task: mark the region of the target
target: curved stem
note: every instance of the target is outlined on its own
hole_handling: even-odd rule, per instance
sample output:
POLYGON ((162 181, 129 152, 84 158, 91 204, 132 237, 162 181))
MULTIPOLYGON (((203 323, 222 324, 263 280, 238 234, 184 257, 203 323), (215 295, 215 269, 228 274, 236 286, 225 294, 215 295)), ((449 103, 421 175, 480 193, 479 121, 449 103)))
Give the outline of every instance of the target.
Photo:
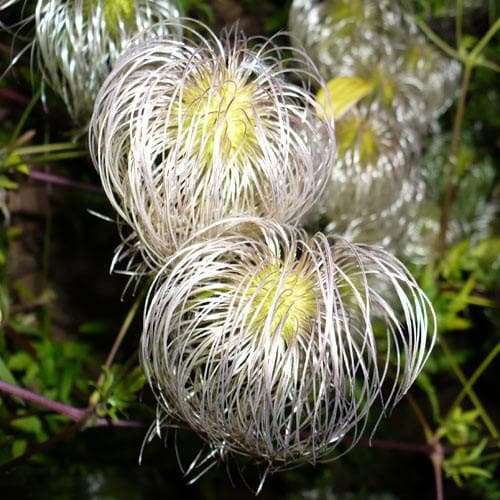
POLYGON ((6 382, 0 380, 0 392, 1 392, 16 396, 40 406, 47 408, 57 413, 68 417, 73 420, 78 420, 85 411, 56 401, 55 401, 28 390, 6 382))
POLYGON ((462 39, 463 11, 463 0, 456 0, 456 9, 455 28, 455 32, 456 44, 457 48, 460 48, 462 39))
POLYGON ((465 108, 466 100, 472 69, 472 65, 466 64, 464 70, 461 87, 459 101, 454 121, 453 128, 449 167, 447 179, 447 184, 441 216, 440 227, 437 244, 437 251, 441 254, 446 250, 446 236, 450 215, 452 205, 456 188, 456 182, 455 177, 461 136, 461 132, 465 108))
POLYGON ((439 48, 449 56, 454 59, 461 61, 463 60, 458 51, 454 49, 449 45, 442 39, 423 21, 415 17, 416 22, 419 27, 430 40, 439 48))
POLYGON ((102 193, 102 189, 98 186, 91 184, 72 180, 65 177, 49 173, 36 170, 31 170, 29 174, 30 178, 39 181, 62 186, 74 188, 86 191, 98 193, 102 193))
POLYGON ((442 466, 444 458, 444 452, 439 442, 435 444, 435 449, 431 456, 431 460, 433 467, 436 492, 436 500, 443 500, 444 498, 443 485, 442 466))
POLYGON ((92 394, 89 399, 88 409, 93 412, 100 400, 101 395, 100 395, 99 390, 105 382, 105 368, 110 368, 128 330, 142 302, 149 285, 146 284, 130 308, 125 318, 110 350, 104 364, 96 384, 96 389, 92 394))
POLYGON ((30 155, 44 153, 44 154, 49 153, 65 151, 74 151, 72 150, 82 151, 81 147, 77 144, 70 142, 63 143, 51 143, 38 145, 34 145, 21 147, 16 147, 13 152, 14 153, 20 156, 30 155))
POLYGON ((487 45, 492 38, 500 28, 500 18, 498 18, 495 23, 491 26, 487 32, 476 45, 469 55, 469 58, 474 64, 477 57, 487 45))
POLYGON ((424 433, 426 439, 428 443, 431 443, 433 439, 433 435, 432 430, 420 407, 416 401, 411 394, 407 393, 406 397, 415 413, 420 423, 424 433))
MULTIPOLYGON (((37 393, 0 380, 0 392, 14 396, 37 405, 48 409, 54 412, 67 417, 75 422, 79 421, 87 415, 88 410, 74 407, 45 397, 37 393)), ((92 426, 99 427, 107 426, 110 427, 144 427, 143 422, 123 420, 116 420, 101 418, 92 422, 92 426)))
POLYGON ((495 438, 499 437, 496 427, 483 406, 480 400, 472 388, 468 386, 468 381, 460 368, 448 345, 443 336, 440 337, 440 345, 449 361, 452 368, 455 374, 460 381, 464 389, 472 402, 478 411, 484 423, 491 435, 495 438))
POLYGON ((469 389, 470 390, 481 375, 488 367, 494 359, 500 352, 500 343, 498 343, 490 352, 483 361, 473 374, 468 380, 458 395, 455 399, 448 411, 448 415, 458 406, 466 395, 469 389))

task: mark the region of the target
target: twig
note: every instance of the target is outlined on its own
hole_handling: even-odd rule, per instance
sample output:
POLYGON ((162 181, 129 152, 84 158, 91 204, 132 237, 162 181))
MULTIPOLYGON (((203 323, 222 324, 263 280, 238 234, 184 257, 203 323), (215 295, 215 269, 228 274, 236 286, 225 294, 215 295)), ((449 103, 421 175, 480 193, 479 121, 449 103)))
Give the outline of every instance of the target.
MULTIPOLYGON (((434 451, 434 446, 426 444, 416 443, 412 443, 388 440, 361 438, 356 443, 362 446, 383 449, 395 450, 418 453, 429 455, 434 451)), ((347 443, 352 443, 352 438, 348 437, 344 437, 343 441, 347 443)))
POLYGON ((498 438, 499 434, 495 425, 488 414, 472 387, 469 387, 467 379, 457 362, 443 335, 441 337, 439 343, 449 362, 455 374, 459 380, 470 399, 478 411, 485 425, 493 438, 498 438))
POLYGON ((73 420, 77 420, 81 418, 84 412, 85 411, 64 404, 47 398, 29 390, 13 385, 3 381, 0 381, 0 391, 9 394, 14 395, 38 405, 49 409, 57 413, 64 415, 73 420))
POLYGON ((449 168, 448 172, 445 198, 442 210, 440 225, 440 229, 437 244, 438 253, 442 254, 446 248, 446 236, 451 210, 456 189, 456 182, 455 178, 460 142, 462 125, 465 109, 466 98, 468 90, 472 69, 471 64, 465 64, 464 71, 461 87, 459 101, 453 125, 452 139, 449 168))
MULTIPOLYGON (((86 409, 80 409, 45 397, 28 389, 22 388, 4 381, 0 381, 0 392, 19 397, 25 400, 48 409, 56 413, 63 415, 76 422, 80 421, 88 414, 87 421, 93 415, 86 409)), ((144 427, 143 422, 123 420, 115 420, 107 418, 100 418, 91 423, 93 427, 144 427)))
POLYGON ((98 186, 91 184, 72 180, 65 177, 37 170, 31 170, 29 174, 30 178, 43 182, 49 183, 82 190, 90 192, 98 193, 102 193, 102 189, 98 186))
MULTIPOLYGON (((109 369, 111 366, 119 348, 136 314, 138 309, 141 304, 148 286, 145 286, 132 305, 125 318, 118 333, 105 361, 103 368, 109 369)), ((95 387, 100 388, 105 380, 105 372, 102 370, 95 387)), ((91 399, 90 407, 93 404, 91 399)))
POLYGON ((442 466, 444 458, 444 451, 440 443, 438 441, 434 447, 434 451, 431 456, 431 461, 433 465, 435 485, 436 491, 436 500, 444 500, 443 483, 442 470, 442 466))
POLYGON ((0 97, 12 100, 20 104, 26 105, 30 102, 29 98, 11 89, 7 88, 0 88, 0 97))
POLYGON ((456 398, 448 411, 448 415, 452 412, 454 408, 458 406, 481 375, 488 367, 496 356, 500 353, 500 343, 497 343, 495 347, 493 348, 480 365, 466 383, 456 398))
POLYGON ((420 407, 416 401, 410 393, 406 393, 406 398, 409 402, 417 417, 420 423, 427 441, 429 443, 431 442, 433 437, 432 430, 420 407))

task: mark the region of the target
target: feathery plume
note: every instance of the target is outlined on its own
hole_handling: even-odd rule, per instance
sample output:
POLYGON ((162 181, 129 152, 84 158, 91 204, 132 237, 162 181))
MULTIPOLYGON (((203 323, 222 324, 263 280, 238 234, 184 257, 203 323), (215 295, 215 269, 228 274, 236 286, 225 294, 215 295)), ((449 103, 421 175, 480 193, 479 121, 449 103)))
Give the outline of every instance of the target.
POLYGON ((157 277, 148 295, 141 344, 141 361, 160 406, 170 421, 181 421, 203 436, 216 455, 246 455, 267 465, 268 473, 304 462, 313 463, 334 458, 333 452, 344 436, 349 435, 354 445, 365 429, 370 408, 379 400, 385 413, 404 395, 422 368, 434 343, 436 331, 434 312, 427 298, 403 265, 389 254, 378 248, 341 242, 333 245, 320 233, 308 239, 302 231, 278 225, 270 221, 243 218, 243 231, 239 235, 237 220, 218 238, 186 246, 170 259, 157 277))
POLYGON ((387 0, 378 1, 368 0, 295 0, 291 8, 289 22, 290 30, 303 44, 324 77, 328 80, 343 76, 353 76, 360 77, 373 84, 373 91, 365 100, 377 99, 387 110, 395 113, 399 121, 419 129, 425 129, 450 106, 458 88, 460 64, 447 58, 429 45, 411 16, 403 12, 398 5, 387 0))
POLYGON ((70 115, 75 122, 86 125, 91 115, 95 99, 100 86, 109 73, 121 52, 130 44, 132 39, 137 43, 145 38, 164 36, 173 28, 180 33, 180 25, 166 25, 160 23, 179 16, 179 12, 174 1, 170 0, 38 0, 35 13, 36 29, 34 48, 37 60, 45 80, 64 101, 70 115))
POLYGON ((319 208, 328 233, 339 235, 350 241, 382 245, 396 251, 403 243, 407 234, 407 224, 417 216, 423 193, 423 185, 419 179, 418 164, 420 148, 418 135, 408 128, 404 127, 375 102, 368 106, 359 104, 353 108, 336 123, 338 153, 332 168, 329 182, 324 199, 319 208))
POLYGON ((152 268, 161 267, 167 257, 197 230, 225 217, 244 214, 274 218, 278 221, 296 223, 314 204, 325 187, 335 149, 334 125, 316 105, 310 86, 323 86, 323 82, 314 67, 299 50, 274 45, 275 39, 247 38, 236 28, 223 32, 221 41, 203 24, 188 25, 187 20, 184 25, 185 36, 182 40, 172 37, 149 41, 123 55, 99 92, 90 128, 91 154, 107 195, 121 218, 131 226, 138 240, 129 244, 142 252, 142 259, 152 268), (306 83, 299 85, 286 81, 289 74, 302 76, 306 83), (289 49, 292 56, 282 61, 282 52, 289 49))

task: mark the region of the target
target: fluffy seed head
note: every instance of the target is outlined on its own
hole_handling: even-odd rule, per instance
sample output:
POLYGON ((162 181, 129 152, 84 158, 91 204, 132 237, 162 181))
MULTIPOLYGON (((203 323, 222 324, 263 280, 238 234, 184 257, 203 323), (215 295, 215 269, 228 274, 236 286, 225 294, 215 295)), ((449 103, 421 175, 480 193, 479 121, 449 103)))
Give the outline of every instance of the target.
POLYGON ((86 126, 90 118, 96 96, 100 86, 109 73, 119 55, 134 39, 134 44, 147 37, 164 36, 171 27, 159 23, 179 16, 178 10, 173 0, 38 0, 35 13, 36 31, 34 47, 39 65, 45 80, 64 101, 70 115, 76 123, 86 126))
POLYGON ((455 61, 449 60, 428 44, 425 38, 419 31, 412 17, 404 13, 395 2, 367 0, 352 1, 342 0, 295 0, 292 5, 289 23, 291 32, 302 42, 323 75, 328 80, 343 76, 356 76, 373 83, 373 93, 364 101, 376 99, 390 112, 394 113, 399 121, 419 129, 424 129, 449 107, 458 88, 460 65, 455 61))
POLYGON ((141 360, 152 388, 170 424, 181 422, 200 433, 216 453, 245 455, 269 465, 270 472, 299 463, 333 458, 333 450, 347 433, 356 442, 366 425, 368 413, 377 399, 385 410, 396 403, 408 389, 421 369, 434 342, 435 330, 434 313, 426 297, 401 263, 385 252, 373 247, 343 243, 331 245, 321 233, 309 239, 302 232, 282 227, 272 222, 246 218, 244 229, 235 224, 218 238, 187 246, 170 259, 157 277, 148 297, 141 343, 141 360))
POLYGON ((351 241, 390 246, 397 250, 402 243, 408 223, 416 217, 423 193, 422 184, 418 177, 419 138, 409 127, 402 127, 391 114, 375 103, 369 106, 359 104, 353 108, 336 123, 338 154, 334 161, 328 186, 321 209, 327 232, 337 234, 351 241))
POLYGON ((304 262, 284 263, 277 259, 276 263, 272 261, 258 268, 248 281, 248 286, 244 286, 238 301, 250 303, 249 318, 258 335, 266 321, 270 320, 269 335, 275 335, 277 331, 287 344, 294 341, 297 336, 307 336, 315 317, 317 305, 314 287, 314 277, 308 270, 303 268, 304 262))
POLYGON ((148 42, 124 54, 103 86, 97 99, 90 131, 91 153, 107 195, 123 220, 130 225, 137 236, 142 257, 153 268, 161 266, 167 257, 197 230, 225 217, 244 214, 270 217, 282 222, 296 222, 310 209, 324 189, 335 148, 333 124, 316 113, 314 97, 308 87, 324 85, 317 71, 299 51, 291 49, 291 58, 282 62, 281 50, 272 40, 248 39, 236 28, 223 32, 221 41, 204 26, 185 24, 186 38, 179 42, 174 36, 148 42), (289 75, 303 77, 306 83, 299 85, 286 81, 289 75))

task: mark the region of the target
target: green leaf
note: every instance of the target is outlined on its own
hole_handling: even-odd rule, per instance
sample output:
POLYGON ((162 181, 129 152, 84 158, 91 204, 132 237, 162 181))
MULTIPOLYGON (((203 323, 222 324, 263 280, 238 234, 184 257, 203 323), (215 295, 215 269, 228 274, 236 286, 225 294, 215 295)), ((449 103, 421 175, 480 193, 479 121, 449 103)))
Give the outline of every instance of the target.
POLYGON ((334 118, 338 120, 358 102, 364 97, 368 95, 373 89, 373 83, 354 76, 350 77, 346 76, 342 76, 329 81, 326 86, 330 95, 330 100, 321 88, 316 97, 316 101, 318 105, 325 109, 329 118, 334 118))
POLYGON ((460 474, 461 474, 465 476, 475 475, 487 478, 491 478, 492 477, 491 473, 481 468, 474 466, 469 466, 463 466, 459 468, 460 474))
POLYGON ((11 356, 8 361, 8 366, 10 370, 17 371, 26 371, 33 366, 37 364, 33 357, 25 351, 19 351, 11 356))
POLYGON ((3 360, 1 356, 0 357, 0 379, 4 381, 14 385, 18 385, 18 384, 15 378, 4 361, 3 360))
POLYGON ((112 331, 116 328, 115 322, 107 320, 96 320, 92 321, 88 321, 81 324, 78 328, 78 333, 91 334, 99 334, 108 333, 112 331))
POLYGON ((429 400, 431 407, 434 421, 437 422, 440 420, 440 414, 439 399, 438 394, 435 388, 430 379, 425 372, 421 372, 417 380, 418 385, 423 389, 427 396, 429 400))
POLYGON ((24 454, 26 450, 28 445, 28 441, 24 439, 17 439, 13 442, 11 451, 13 458, 16 458, 24 454))
POLYGON ((14 182, 4 175, 0 175, 0 188, 3 188, 9 190, 17 189, 18 187, 18 183, 14 182))
POLYGON ((11 421, 11 426, 16 429, 24 432, 33 434, 37 436, 43 433, 41 419, 35 416, 29 416, 25 417, 20 417, 15 419, 11 421))

